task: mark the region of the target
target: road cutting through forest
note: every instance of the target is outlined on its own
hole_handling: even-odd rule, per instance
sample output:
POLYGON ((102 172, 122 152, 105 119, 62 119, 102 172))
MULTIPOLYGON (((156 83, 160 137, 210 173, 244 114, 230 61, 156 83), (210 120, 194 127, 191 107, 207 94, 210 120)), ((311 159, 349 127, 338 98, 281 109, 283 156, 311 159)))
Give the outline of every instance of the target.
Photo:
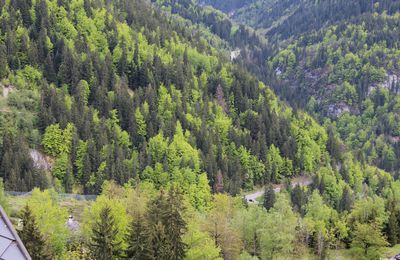
MULTIPOLYGON (((292 188, 296 187, 298 185, 303 186, 307 186, 311 184, 313 182, 311 177, 307 176, 300 176, 302 177, 297 177, 292 179, 291 182, 292 188)), ((257 201, 256 199, 264 195, 265 189, 262 189, 246 195, 244 197, 247 203, 256 203, 257 201)), ((275 184, 277 185, 273 185, 275 194, 276 193, 279 192, 284 188, 284 184, 275 184)))

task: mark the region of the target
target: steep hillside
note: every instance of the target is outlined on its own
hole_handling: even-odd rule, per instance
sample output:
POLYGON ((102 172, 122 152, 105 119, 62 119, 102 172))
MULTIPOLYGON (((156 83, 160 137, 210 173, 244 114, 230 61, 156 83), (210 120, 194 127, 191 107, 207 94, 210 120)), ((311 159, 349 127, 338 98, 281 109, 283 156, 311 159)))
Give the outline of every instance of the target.
POLYGON ((344 22, 315 33, 306 34, 283 49, 274 57, 270 59, 269 66, 275 71, 280 82, 279 87, 281 95, 307 109, 310 113, 314 113, 322 120, 326 115, 337 120, 338 130, 350 146, 360 151, 360 158, 390 171, 397 172, 399 168, 396 158, 400 155, 398 148, 398 140, 400 125, 398 108, 400 80, 400 52, 398 51, 400 42, 400 33, 398 29, 400 24, 400 18, 398 14, 392 16, 384 14, 366 14, 349 22, 344 22))
MULTIPOLYGON (((182 19, 169 20, 145 2, 124 1, 109 3, 82 1, 67 3, 40 1, 28 5, 17 1, 4 4, 2 8, 3 41, 2 71, 3 81, 15 88, 15 95, 22 100, 28 95, 35 102, 30 108, 33 117, 16 122, 5 114, 1 115, 12 125, 2 130, 3 137, 1 172, 8 190, 29 190, 36 186, 53 185, 68 192, 98 193, 104 180, 112 179, 121 185, 134 178, 152 181, 157 187, 168 186, 172 182, 205 189, 209 183, 216 191, 226 191, 232 194, 269 182, 280 182, 283 178, 303 174, 313 174, 319 167, 331 164, 327 147, 328 137, 325 130, 304 113, 295 112, 278 101, 270 89, 239 67, 228 63, 221 53, 205 41, 210 34, 201 30, 195 31, 182 19), (27 151, 29 146, 38 148, 55 159, 51 179, 32 177, 41 172, 32 167, 27 151), (267 164, 271 155, 282 161, 279 170, 267 164)), ((16 106, 10 96, 7 101, 9 107, 16 106)))
MULTIPOLYGON (((175 0, 171 1, 153 1, 155 6, 160 9, 178 19, 184 19, 187 24, 191 24, 194 28, 199 27, 203 29, 203 32, 210 32, 222 40, 225 44, 222 48, 236 54, 231 56, 231 60, 245 68, 252 73, 256 75, 261 79, 265 78, 267 72, 265 66, 260 66, 260 64, 264 64, 266 59, 271 55, 273 49, 262 36, 249 27, 244 25, 239 25, 229 19, 228 15, 209 6, 205 6, 201 3, 193 0, 175 0)), ((210 44, 220 50, 222 46, 217 46, 212 42, 210 44)))
MULTIPOLYGON (((253 30, 230 21, 227 15, 208 6, 198 6, 195 1, 95 0, 12 0, 0 2, 0 74, 2 93, 0 100, 0 178, 0 204, 9 210, 4 190, 32 191, 22 211, 10 213, 22 219, 19 232, 34 259, 259 259, 315 257, 326 260, 331 249, 350 248, 356 258, 375 259, 381 257, 383 247, 399 243, 400 182, 387 172, 369 164, 375 164, 389 170, 394 169, 392 147, 386 145, 385 138, 396 141, 398 100, 379 88, 358 98, 353 96, 357 79, 346 62, 353 62, 364 68, 374 86, 382 82, 385 72, 394 76, 398 67, 397 46, 389 39, 396 36, 397 16, 384 13, 370 16, 388 25, 386 32, 362 21, 355 31, 352 24, 333 25, 292 40, 291 45, 281 41, 271 44, 253 30), (300 66, 310 66, 309 71, 336 65, 333 71, 326 69, 326 80, 341 86, 332 96, 363 112, 363 116, 354 118, 349 114, 335 124, 327 121, 322 127, 312 116, 281 101, 267 85, 271 84, 284 97, 291 100, 282 90, 298 85, 296 74, 306 70, 300 66), (365 137, 380 121, 372 121, 371 128, 361 128, 375 114, 388 118, 388 127, 367 159, 359 152, 365 137), (65 207, 56 193, 100 194, 80 213, 78 225, 70 214, 77 211, 72 200, 65 207), (259 204, 249 205, 243 201, 242 194, 257 187, 267 189, 259 204), (46 158, 46 167, 41 167, 32 154, 46 158), (291 185, 299 179, 307 180, 305 187, 291 185), (375 46, 369 37, 387 40, 375 46)), ((298 87, 298 104, 307 104, 310 112, 317 113, 321 96, 311 86, 305 96, 315 96, 315 102, 303 101, 298 87)), ((287 16, 288 28, 273 39, 287 38, 293 19, 287 16)), ((326 6, 323 0, 314 6, 326 6)), ((316 21, 315 28, 322 26, 316 21)))
POLYGON ((371 13, 375 12, 380 13, 395 14, 400 8, 400 2, 388 0, 370 1, 359 0, 353 1, 340 0, 324 1, 302 0, 285 0, 281 1, 271 0, 259 0, 245 6, 236 11, 232 18, 237 21, 251 26, 264 32, 267 38, 272 41, 284 40, 301 35, 303 33, 311 32, 336 23, 357 17, 365 13, 371 13))
POLYGON ((398 142, 399 132, 397 102, 399 91, 399 32, 399 1, 257 1, 237 10, 232 18, 238 22, 245 23, 262 32, 270 43, 275 43, 266 62, 266 80, 280 96, 294 106, 305 109, 319 119, 322 124, 327 117, 338 122, 334 127, 349 146, 356 150, 359 159, 376 165, 395 174, 400 170, 396 159, 400 154, 398 142))

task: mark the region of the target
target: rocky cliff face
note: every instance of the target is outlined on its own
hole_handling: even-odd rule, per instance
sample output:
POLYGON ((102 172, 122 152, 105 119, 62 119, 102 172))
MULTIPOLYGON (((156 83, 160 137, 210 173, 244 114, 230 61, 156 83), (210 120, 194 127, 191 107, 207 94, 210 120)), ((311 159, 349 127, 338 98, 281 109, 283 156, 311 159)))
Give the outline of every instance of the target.
POLYGON ((35 167, 41 169, 45 171, 49 171, 52 169, 53 163, 53 159, 50 157, 43 154, 39 151, 35 149, 30 149, 30 157, 32 158, 35 167))

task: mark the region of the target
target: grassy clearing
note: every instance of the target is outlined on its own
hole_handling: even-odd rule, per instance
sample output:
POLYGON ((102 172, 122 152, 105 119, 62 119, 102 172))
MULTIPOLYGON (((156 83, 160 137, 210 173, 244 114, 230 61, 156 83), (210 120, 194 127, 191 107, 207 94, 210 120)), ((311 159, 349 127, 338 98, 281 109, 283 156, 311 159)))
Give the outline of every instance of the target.
POLYGON ((63 207, 67 208, 69 213, 74 217, 74 219, 78 221, 79 222, 81 221, 85 210, 85 208, 89 208, 93 202, 91 201, 80 201, 73 199, 66 199, 60 201, 60 206, 63 207))
MULTIPOLYGON (((67 208, 69 214, 74 216, 74 217, 78 222, 82 220, 83 215, 85 208, 86 208, 90 207, 93 202, 91 201, 80 201, 73 199, 60 199, 58 204, 62 207, 67 208)), ((14 219, 15 220, 18 216, 19 211, 25 206, 30 196, 10 196, 9 195, 8 200, 10 204, 10 217, 14 219)))

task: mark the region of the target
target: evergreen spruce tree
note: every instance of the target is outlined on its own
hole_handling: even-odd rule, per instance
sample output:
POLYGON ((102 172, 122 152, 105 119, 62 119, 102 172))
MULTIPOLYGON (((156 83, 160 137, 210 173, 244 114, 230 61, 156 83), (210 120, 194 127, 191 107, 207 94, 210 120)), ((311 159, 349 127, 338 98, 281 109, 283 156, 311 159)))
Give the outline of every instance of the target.
POLYGON ((149 222, 149 234, 151 249, 151 254, 153 259, 168 259, 172 260, 183 259, 186 253, 186 244, 182 241, 182 237, 186 230, 186 224, 182 216, 182 212, 184 209, 181 204, 182 198, 179 192, 173 186, 166 197, 165 191, 161 191, 159 196, 149 204, 147 218, 149 222))
POLYGON ((65 192, 70 193, 72 192, 73 183, 73 179, 72 168, 70 164, 69 164, 65 175, 63 181, 65 192))
POLYGON ((148 225, 149 223, 148 230, 149 240, 151 245, 150 250, 150 254, 152 259, 166 259, 169 254, 167 244, 167 236, 164 225, 162 216, 166 201, 165 192, 161 189, 159 196, 153 200, 149 202, 148 207, 147 215, 148 225))
POLYGON ((346 186, 343 190, 343 194, 339 204, 339 211, 346 211, 350 212, 353 201, 351 193, 351 190, 347 187, 346 186))
POLYGON ((0 44, 0 78, 3 78, 7 76, 8 72, 7 54, 7 50, 5 45, 4 44, 0 44))
POLYGON ((89 245, 93 258, 99 260, 106 260, 113 259, 117 258, 121 256, 121 242, 117 242, 116 239, 118 232, 117 228, 115 226, 115 222, 114 218, 111 214, 111 210, 110 207, 104 207, 100 213, 100 220, 96 222, 93 228, 92 233, 91 242, 89 245))
POLYGON ((275 193, 273 187, 270 185, 269 187, 265 189, 264 196, 264 201, 263 206, 268 210, 274 206, 275 200, 275 193))
POLYGON ((151 259, 151 247, 149 239, 149 235, 148 230, 146 226, 145 220, 141 214, 137 214, 131 224, 129 232, 126 238, 127 243, 128 247, 126 251, 126 254, 129 259, 151 259))
POLYGON ((291 194, 291 200, 293 204, 295 210, 301 214, 303 217, 305 213, 304 208, 303 206, 307 203, 307 199, 305 191, 298 185, 296 185, 292 191, 291 194))
POLYGON ((400 231, 399 227, 398 218, 398 214, 395 207, 395 202, 391 199, 388 203, 388 207, 389 219, 385 229, 387 237, 387 239, 391 246, 392 246, 398 243, 399 239, 399 231, 400 231))
POLYGON ((151 230, 149 230, 149 234, 151 239, 151 246, 150 250, 151 254, 151 259, 169 259, 170 253, 168 245, 168 241, 167 234, 165 228, 165 227, 161 221, 157 221, 157 222, 153 224, 151 230))
POLYGON ((177 189, 173 187, 170 190, 167 199, 166 207, 164 211, 164 215, 163 217, 166 230, 168 238, 168 244, 170 251, 170 255, 169 259, 173 260, 184 259, 186 253, 186 249, 187 245, 182 241, 182 237, 186 231, 186 223, 183 218, 182 213, 183 209, 182 202, 182 196, 177 189))
POLYGON ((22 215, 23 229, 19 233, 19 235, 26 248, 30 255, 33 260, 51 259, 46 252, 45 246, 45 242, 43 237, 39 230, 34 217, 31 210, 26 204, 22 211, 22 215))

